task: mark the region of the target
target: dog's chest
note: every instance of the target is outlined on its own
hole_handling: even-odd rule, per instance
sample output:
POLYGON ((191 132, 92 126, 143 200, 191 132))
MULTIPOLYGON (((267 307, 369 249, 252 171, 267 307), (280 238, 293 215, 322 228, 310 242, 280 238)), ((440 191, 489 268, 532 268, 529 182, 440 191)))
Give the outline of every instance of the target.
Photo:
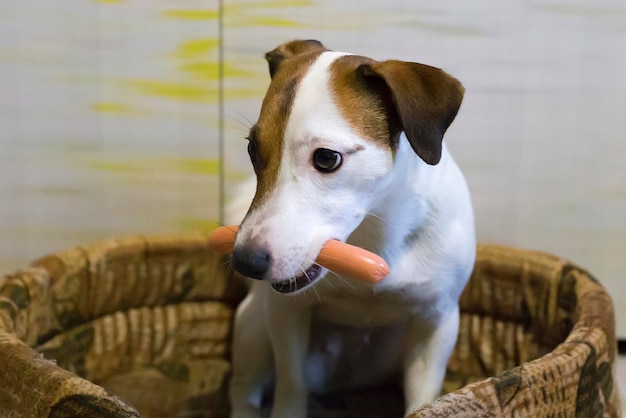
POLYGON ((313 310, 314 318, 343 325, 359 327, 378 327, 406 321, 412 316, 419 312, 424 305, 419 295, 419 284, 414 283, 392 289, 378 288, 345 282, 330 283, 326 286, 318 286, 316 297, 318 301, 313 310))

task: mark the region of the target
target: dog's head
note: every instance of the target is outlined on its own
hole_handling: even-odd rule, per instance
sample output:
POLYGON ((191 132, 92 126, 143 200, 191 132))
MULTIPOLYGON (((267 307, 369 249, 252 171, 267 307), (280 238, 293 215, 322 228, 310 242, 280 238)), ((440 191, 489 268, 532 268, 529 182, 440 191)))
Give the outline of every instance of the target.
POLYGON ((397 61, 375 61, 365 57, 328 51, 320 42, 310 40, 288 42, 266 54, 272 80, 262 106, 258 122, 250 129, 248 150, 257 178, 257 190, 250 208, 239 230, 232 259, 233 267, 243 275, 257 279, 268 279, 276 290, 286 293, 300 290, 320 277, 325 270, 313 263, 324 243, 330 239, 345 240, 372 210, 378 197, 392 187, 389 181, 400 139, 406 136, 414 152, 427 164, 436 165, 441 158, 443 135, 459 110, 464 90, 458 81, 441 70, 421 64, 397 61))

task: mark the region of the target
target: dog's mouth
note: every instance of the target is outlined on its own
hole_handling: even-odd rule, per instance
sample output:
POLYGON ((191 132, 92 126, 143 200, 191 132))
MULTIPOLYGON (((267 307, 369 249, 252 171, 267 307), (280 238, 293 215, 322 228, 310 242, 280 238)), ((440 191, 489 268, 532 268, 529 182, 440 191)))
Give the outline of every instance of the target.
POLYGON ((272 288, 278 292, 286 294, 287 293, 292 293, 303 289, 314 283, 320 276, 322 269, 321 265, 313 264, 312 266, 305 270, 300 274, 291 278, 271 283, 272 288))

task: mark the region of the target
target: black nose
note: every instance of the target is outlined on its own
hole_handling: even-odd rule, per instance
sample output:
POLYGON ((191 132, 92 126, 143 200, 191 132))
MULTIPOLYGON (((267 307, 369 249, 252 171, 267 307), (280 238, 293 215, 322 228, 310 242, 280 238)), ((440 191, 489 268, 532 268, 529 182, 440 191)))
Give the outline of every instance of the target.
POLYGON ((238 272, 243 275, 254 279, 261 280, 264 278, 269 268, 271 257, 269 251, 263 247, 256 245, 245 245, 234 249, 231 261, 233 268, 238 272))

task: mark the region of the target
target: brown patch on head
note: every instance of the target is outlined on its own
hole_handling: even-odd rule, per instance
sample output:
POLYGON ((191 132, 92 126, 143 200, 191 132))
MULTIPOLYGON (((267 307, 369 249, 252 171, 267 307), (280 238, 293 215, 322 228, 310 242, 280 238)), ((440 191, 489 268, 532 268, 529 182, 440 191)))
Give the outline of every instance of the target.
POLYGON ((333 98, 342 116, 363 138, 391 148, 402 129, 396 114, 390 92, 383 82, 377 82, 364 75, 362 69, 364 65, 371 65, 377 62, 369 58, 355 55, 346 55, 337 59, 330 67, 330 87, 333 98))
POLYGON ((335 96, 335 100, 344 118, 366 138, 392 146, 396 144, 399 132, 404 131, 414 151, 428 164, 437 164, 441 157, 443 135, 456 116, 462 100, 464 91, 463 86, 455 79, 440 69, 422 64, 392 60, 381 62, 358 56, 346 56, 338 59, 331 67, 331 85, 335 96))
POLYGON ((272 79, 262 105, 258 122, 251 130, 249 138, 255 144, 258 153, 255 168, 257 176, 257 190, 251 207, 258 206, 266 197, 275 184, 279 169, 283 148, 285 130, 299 83, 320 54, 327 50, 317 41, 293 41, 282 45, 266 54, 272 79))
POLYGON ((459 110, 464 94, 464 88, 458 80, 438 68, 416 63, 392 60, 362 66, 362 71, 366 76, 378 81, 383 80, 393 95, 393 102, 402 127, 415 153, 427 163, 433 165, 438 163, 441 157, 443 136, 459 110))
POLYGON ((316 40, 294 40, 280 45, 276 48, 265 55, 267 61, 269 66, 270 76, 273 77, 281 64, 285 59, 298 55, 318 54, 327 50, 322 43, 316 40))

